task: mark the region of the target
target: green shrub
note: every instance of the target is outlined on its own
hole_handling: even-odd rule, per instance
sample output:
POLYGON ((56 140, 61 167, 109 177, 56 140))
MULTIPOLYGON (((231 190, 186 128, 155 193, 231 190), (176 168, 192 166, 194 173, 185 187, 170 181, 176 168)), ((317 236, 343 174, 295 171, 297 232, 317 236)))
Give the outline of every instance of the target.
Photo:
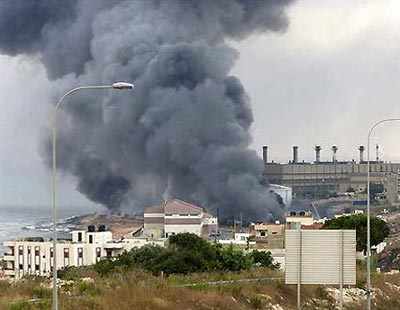
POLYGON ((254 309, 261 309, 263 307, 263 303, 261 298, 259 297, 261 296, 254 295, 252 296, 250 296, 249 299, 250 306, 254 309))
POLYGON ((29 304, 25 301, 18 301, 13 303, 12 302, 10 310, 29 310, 29 304))
POLYGON ((78 294, 84 294, 93 296, 98 295, 101 293, 99 289, 95 287, 96 286, 92 283, 81 281, 79 281, 75 283, 75 286, 77 290, 78 294))
POLYGON ((274 263, 273 258, 271 255, 271 252, 267 251, 268 252, 255 250, 249 254, 255 265, 258 266, 276 270, 280 268, 280 264, 278 263, 274 263))
POLYGON ((94 269, 97 273, 101 275, 105 275, 110 273, 114 271, 116 269, 116 265, 114 261, 112 259, 108 258, 103 258, 94 265, 94 269))
POLYGON ((225 248, 220 248, 217 253, 217 265, 218 269, 221 269, 227 271, 238 271, 248 269, 252 266, 252 259, 241 250, 235 249, 232 244, 225 248))
MULTIPOLYGON (((174 274, 186 274, 198 272, 203 272, 211 270, 236 271, 245 270, 251 268, 254 264, 264 267, 274 269, 279 268, 279 264, 275 264, 271 256, 270 252, 263 252, 255 251, 250 254, 246 254, 243 250, 234 248, 232 245, 224 248, 219 244, 212 244, 197 235, 189 233, 182 233, 169 237, 167 248, 151 245, 147 245, 140 248, 134 248, 128 252, 125 252, 112 259, 106 258, 101 260, 94 265, 94 270, 101 275, 105 275, 117 270, 127 270, 135 268, 139 268, 143 270, 154 274, 158 274, 162 272, 167 275, 174 274)), ((68 268, 63 274, 68 275, 68 268)))

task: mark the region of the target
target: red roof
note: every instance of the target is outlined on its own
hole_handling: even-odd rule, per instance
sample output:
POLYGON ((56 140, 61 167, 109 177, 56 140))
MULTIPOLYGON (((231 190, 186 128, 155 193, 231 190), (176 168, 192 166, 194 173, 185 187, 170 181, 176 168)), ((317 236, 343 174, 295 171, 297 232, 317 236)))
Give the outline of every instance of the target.
POLYGON ((144 213, 154 213, 177 214, 198 214, 205 213, 207 217, 212 215, 206 214, 202 208, 192 204, 182 201, 178 199, 174 199, 167 202, 168 203, 149 207, 144 210, 144 213))
POLYGON ((164 206, 163 204, 161 205, 157 205, 149 207, 144 210, 144 213, 164 213, 164 206))
POLYGON ((177 199, 173 199, 166 204, 164 209, 166 214, 172 213, 175 214, 199 214, 204 212, 202 208, 199 207, 194 205, 177 199))
POLYGON ((323 224, 321 223, 314 223, 311 225, 301 225, 301 229, 306 230, 318 230, 322 228, 323 224))

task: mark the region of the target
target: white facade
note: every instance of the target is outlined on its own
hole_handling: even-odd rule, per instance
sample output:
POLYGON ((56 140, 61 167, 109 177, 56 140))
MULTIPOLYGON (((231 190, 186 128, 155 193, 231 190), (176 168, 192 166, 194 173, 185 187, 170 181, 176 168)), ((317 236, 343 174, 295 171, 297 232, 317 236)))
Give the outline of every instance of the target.
POLYGON ((314 219, 313 221, 313 216, 311 212, 303 212, 305 211, 295 212, 293 211, 286 215, 286 223, 300 223, 300 224, 305 226, 309 226, 313 225, 314 219))
POLYGON ((277 194, 282 198, 283 202, 288 209, 291 206, 292 202, 292 197, 293 193, 292 192, 292 188, 289 187, 276 184, 270 184, 268 188, 270 190, 271 190, 277 194))
POLYGON ((206 237, 217 230, 217 218, 207 213, 201 208, 192 204, 177 199, 173 199, 163 204, 150 207, 144 210, 144 235, 154 239, 168 238, 169 236, 180 233, 192 233, 201 236, 206 237))
MULTIPOLYGON (((72 241, 67 241, 59 240, 57 244, 57 268, 60 269, 69 266, 77 266, 90 265, 95 263, 103 257, 112 257, 136 247, 140 247, 147 244, 157 244, 163 246, 163 242, 148 241, 146 238, 129 238, 121 240, 113 240, 111 231, 88 231, 80 230, 72 232, 72 241)), ((13 278, 18 279, 26 275, 51 276, 54 263, 53 254, 53 242, 38 240, 41 238, 27 238, 19 240, 4 242, 5 251, 4 258, 6 262, 5 275, 13 278)))
POLYGON ((257 243, 254 241, 249 241, 249 239, 251 235, 250 233, 235 233, 234 238, 235 239, 219 239, 218 242, 222 244, 244 245, 254 245, 257 243))

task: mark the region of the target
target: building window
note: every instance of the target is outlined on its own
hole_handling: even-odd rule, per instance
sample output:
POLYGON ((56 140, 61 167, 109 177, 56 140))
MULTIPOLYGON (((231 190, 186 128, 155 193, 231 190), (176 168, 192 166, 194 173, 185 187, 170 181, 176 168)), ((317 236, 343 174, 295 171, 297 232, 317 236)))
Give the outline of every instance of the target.
POLYGON ((89 235, 89 244, 92 244, 93 242, 93 235, 89 235))
POLYGON ((82 232, 78 232, 78 242, 82 242, 82 232))
POLYGON ((19 255, 23 255, 23 246, 19 246, 19 255))
POLYGON ((52 259, 53 255, 53 248, 50 248, 50 256, 52 259))
POLYGON ((27 254, 30 255, 31 253, 31 246, 28 246, 27 249, 27 254))
POLYGON ((96 261, 99 261, 101 257, 101 249, 102 248, 98 247, 96 249, 96 261))
POLYGON ((69 249, 68 248, 64 248, 64 258, 69 258, 69 249))
POLYGON ((40 251, 39 247, 35 247, 35 256, 40 256, 40 251))
POLYGON ((82 258, 83 256, 83 248, 78 248, 78 258, 82 258))
POLYGON ((112 249, 106 249, 106 253, 107 257, 112 257, 112 249))
POLYGON ((267 236, 266 235, 265 231, 261 231, 260 235, 263 237, 267 236))
POLYGON ((35 267, 35 271, 40 271, 40 267, 39 264, 36 264, 35 267))

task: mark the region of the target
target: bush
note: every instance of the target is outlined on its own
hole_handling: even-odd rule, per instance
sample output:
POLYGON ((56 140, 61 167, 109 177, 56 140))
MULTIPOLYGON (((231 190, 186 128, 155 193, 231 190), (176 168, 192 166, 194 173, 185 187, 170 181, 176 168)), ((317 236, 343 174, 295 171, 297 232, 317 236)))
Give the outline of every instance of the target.
POLYGON ((261 300, 260 296, 254 295, 252 296, 250 296, 249 301, 250 304, 253 309, 262 309, 263 305, 262 298, 261 300))
POLYGON ((116 269, 116 265, 114 261, 112 259, 108 258, 103 258, 94 265, 94 269, 97 273, 101 275, 105 275, 110 273, 116 269))
POLYGON ((252 260, 250 256, 245 254, 242 250, 235 249, 232 245, 227 246, 229 247, 223 248, 219 248, 217 255, 217 268, 227 271, 238 271, 248 269, 252 266, 252 260))
POLYGON ((162 271, 166 274, 184 274, 196 272, 203 272, 215 268, 216 250, 209 242, 194 234, 188 233, 182 233, 170 237, 168 247, 165 252, 161 254, 158 258, 153 261, 155 262, 153 272, 158 273, 162 271))
POLYGON ((243 250, 237 249, 231 245, 225 248, 218 244, 212 244, 198 236, 189 232, 170 236, 167 248, 151 245, 147 245, 140 248, 135 248, 112 259, 106 258, 99 261, 94 267, 95 271, 101 275, 107 274, 116 270, 128 270, 134 268, 138 268, 156 274, 162 272, 167 275, 172 274, 185 274, 197 272, 204 272, 210 270, 239 271, 251 268, 255 264, 258 266, 274 269, 279 268, 279 264, 275 264, 269 252, 264 252, 254 251, 250 254, 246 254, 243 250))
MULTIPOLYGON (((147 271, 153 272, 154 266, 166 252, 166 249, 160 246, 156 245, 147 245, 140 248, 136 248, 132 249, 129 253, 132 257, 135 265, 140 268, 147 271)), ((119 260, 120 264, 124 260, 119 260)))
POLYGON ((258 266, 273 269, 271 270, 276 270, 280 268, 280 264, 278 263, 274 263, 273 258, 271 255, 271 252, 267 251, 268 252, 255 250, 249 254, 255 265, 258 266))

